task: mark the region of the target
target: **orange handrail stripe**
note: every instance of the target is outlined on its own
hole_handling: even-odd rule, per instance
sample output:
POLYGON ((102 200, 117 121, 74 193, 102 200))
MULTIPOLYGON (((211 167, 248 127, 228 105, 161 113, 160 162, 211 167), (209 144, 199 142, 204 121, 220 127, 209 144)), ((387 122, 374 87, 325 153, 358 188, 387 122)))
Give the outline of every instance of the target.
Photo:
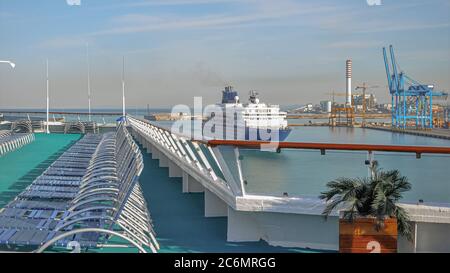
POLYGON ((293 142, 280 142, 256 141, 228 140, 210 140, 205 142, 210 146, 227 145, 246 148, 259 148, 263 145, 267 145, 271 144, 280 149, 306 149, 329 150, 343 150, 366 151, 374 151, 397 152, 424 153, 450 154, 450 147, 440 147, 418 146, 387 145, 358 144, 348 144, 326 143, 293 142))

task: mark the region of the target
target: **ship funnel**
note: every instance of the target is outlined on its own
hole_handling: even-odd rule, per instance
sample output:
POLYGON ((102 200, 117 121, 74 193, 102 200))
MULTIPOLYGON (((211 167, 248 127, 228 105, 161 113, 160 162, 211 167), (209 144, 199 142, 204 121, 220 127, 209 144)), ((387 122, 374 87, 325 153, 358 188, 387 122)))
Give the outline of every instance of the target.
POLYGON ((237 91, 233 90, 234 89, 230 86, 226 86, 222 92, 222 103, 235 103, 235 97, 239 96, 238 95, 237 91))

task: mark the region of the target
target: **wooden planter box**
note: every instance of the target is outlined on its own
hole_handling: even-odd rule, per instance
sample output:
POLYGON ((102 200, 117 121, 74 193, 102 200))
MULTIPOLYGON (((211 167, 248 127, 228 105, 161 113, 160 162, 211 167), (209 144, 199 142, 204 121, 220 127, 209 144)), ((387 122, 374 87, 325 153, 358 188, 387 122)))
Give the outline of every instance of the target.
POLYGON ((357 218, 352 222, 342 219, 339 220, 339 253, 397 253, 397 222, 396 218, 384 219, 384 227, 377 231, 376 228, 376 218, 357 218))

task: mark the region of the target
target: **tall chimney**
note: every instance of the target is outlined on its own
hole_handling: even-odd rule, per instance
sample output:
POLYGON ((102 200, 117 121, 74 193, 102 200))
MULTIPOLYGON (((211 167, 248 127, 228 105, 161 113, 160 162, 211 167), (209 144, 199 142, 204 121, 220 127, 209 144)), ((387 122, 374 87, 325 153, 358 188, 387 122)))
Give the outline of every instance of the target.
POLYGON ((352 74, 352 61, 350 60, 346 60, 346 104, 347 106, 351 106, 352 104, 351 82, 352 74))

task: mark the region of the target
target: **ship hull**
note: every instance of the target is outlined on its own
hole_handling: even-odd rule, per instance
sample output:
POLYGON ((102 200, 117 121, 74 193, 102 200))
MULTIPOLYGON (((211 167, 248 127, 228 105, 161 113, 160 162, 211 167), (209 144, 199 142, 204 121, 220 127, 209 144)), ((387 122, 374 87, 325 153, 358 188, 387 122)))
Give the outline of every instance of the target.
POLYGON ((238 126, 230 127, 225 127, 224 125, 222 133, 216 132, 213 127, 212 133, 203 132, 207 138, 235 140, 262 141, 284 141, 289 135, 291 131, 291 128, 275 128, 271 129, 250 127, 236 127, 238 126))
POLYGON ((287 138, 291 131, 291 128, 276 129, 275 135, 274 139, 271 138, 272 134, 269 130, 263 129, 258 130, 257 128, 252 128, 246 127, 245 140, 249 140, 268 141, 283 141, 287 138), (255 138, 256 135, 256 140, 255 138))

